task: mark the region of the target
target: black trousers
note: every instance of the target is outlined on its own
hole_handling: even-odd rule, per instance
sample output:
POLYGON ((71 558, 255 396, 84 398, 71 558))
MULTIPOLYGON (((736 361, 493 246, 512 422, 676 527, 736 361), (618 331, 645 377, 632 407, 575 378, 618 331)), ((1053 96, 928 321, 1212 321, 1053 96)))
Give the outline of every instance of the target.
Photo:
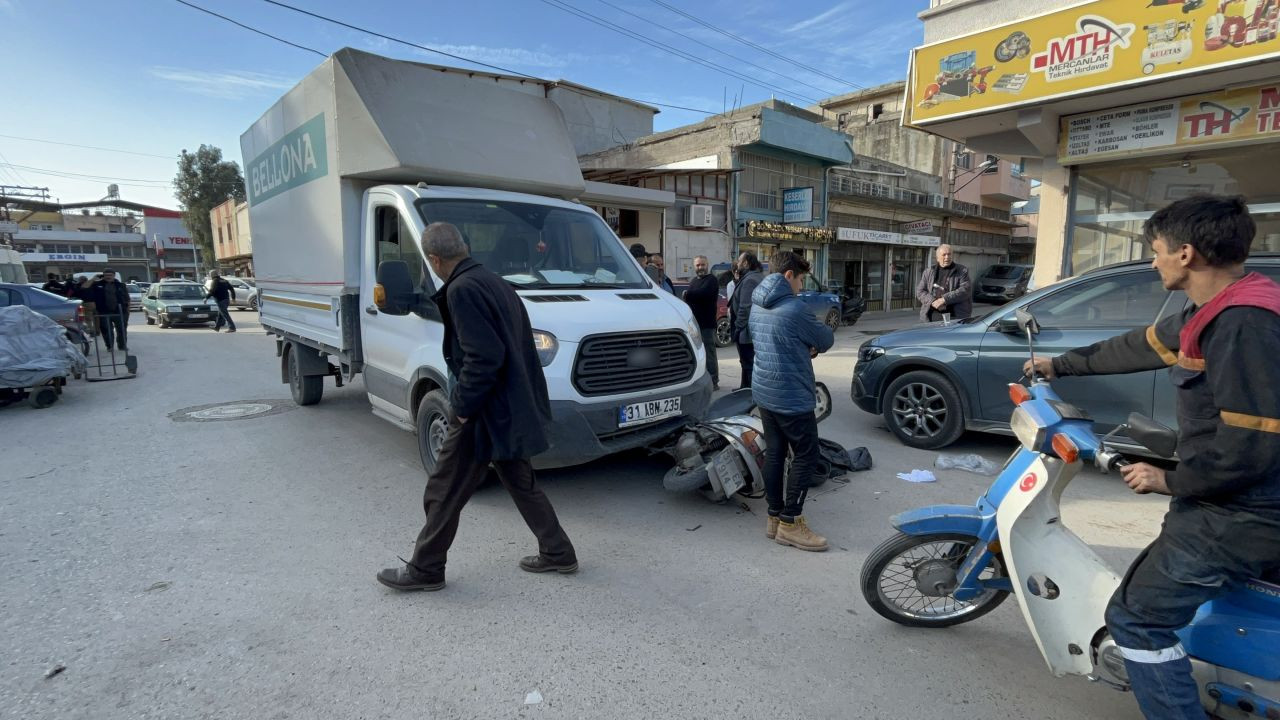
MULTIPOLYGON (((418 536, 411 564, 422 573, 443 573, 447 554, 457 532, 460 513, 476 489, 485 479, 491 461, 475 455, 475 434, 479 427, 474 420, 461 424, 454 418, 439 455, 435 471, 430 474, 424 494, 425 524, 418 536)), ((576 554, 573 546, 563 529, 549 500, 537 485, 531 463, 526 459, 492 462, 500 480, 514 501, 519 512, 538 541, 539 554, 558 563, 576 562, 576 554)))
POLYGON ((763 473, 769 515, 790 522, 803 513, 803 504, 819 459, 819 439, 816 416, 812 412, 796 415, 775 413, 759 407, 763 426, 766 446, 766 458, 763 473), (792 454, 791 468, 783 481, 788 448, 792 454))
POLYGON ((99 321, 100 331, 107 349, 111 349, 113 346, 121 350, 127 350, 127 316, 123 311, 112 314, 99 314, 99 321))
POLYGON ((736 345, 742 370, 742 377, 739 389, 751 387, 751 381, 755 354, 754 349, 754 345, 750 343, 745 344, 737 343, 736 345))

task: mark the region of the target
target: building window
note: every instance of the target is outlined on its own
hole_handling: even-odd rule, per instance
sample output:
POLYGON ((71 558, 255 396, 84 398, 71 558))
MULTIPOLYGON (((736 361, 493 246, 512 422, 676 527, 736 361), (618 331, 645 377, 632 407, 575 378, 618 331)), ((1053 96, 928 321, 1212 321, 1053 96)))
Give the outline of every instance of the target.
POLYGON ((871 106, 871 112, 870 117, 873 121, 879 118, 884 112, 884 107, 883 103, 876 103, 871 106))
POLYGON ((620 209, 618 217, 618 234, 620 238, 634 238, 639 237, 639 214, 638 210, 620 209))
POLYGON ((739 174, 739 203, 742 208, 778 212, 782 211, 782 189, 797 187, 811 187, 815 188, 813 215, 815 221, 823 217, 823 199, 822 186, 824 171, 820 166, 802 164, 748 152, 738 152, 738 160, 742 170, 739 174))

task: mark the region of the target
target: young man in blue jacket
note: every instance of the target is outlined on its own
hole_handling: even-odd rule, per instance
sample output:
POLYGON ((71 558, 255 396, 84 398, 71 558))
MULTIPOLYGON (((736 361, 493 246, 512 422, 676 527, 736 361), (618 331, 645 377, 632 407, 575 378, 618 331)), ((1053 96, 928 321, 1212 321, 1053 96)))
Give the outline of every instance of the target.
POLYGON ((763 471, 768 510, 766 536, 781 544, 816 552, 828 550, 827 540, 809 528, 803 516, 803 503, 819 458, 815 381, 811 358, 830 349, 834 342, 833 330, 821 323, 798 295, 811 265, 794 252, 780 252, 772 258, 770 275, 762 280, 752 293, 749 327, 755 355, 750 385, 763 422, 766 447, 766 461, 763 471), (789 477, 783 477, 788 448, 793 454, 789 477))

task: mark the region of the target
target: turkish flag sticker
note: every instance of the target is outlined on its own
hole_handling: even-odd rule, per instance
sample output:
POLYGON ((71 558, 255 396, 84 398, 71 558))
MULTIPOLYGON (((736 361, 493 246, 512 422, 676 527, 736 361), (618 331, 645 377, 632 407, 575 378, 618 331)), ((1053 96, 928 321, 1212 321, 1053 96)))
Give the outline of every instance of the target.
POLYGON ((1036 487, 1038 480, 1037 475, 1033 472, 1024 476, 1019 483, 1019 489, 1024 492, 1029 492, 1036 487))

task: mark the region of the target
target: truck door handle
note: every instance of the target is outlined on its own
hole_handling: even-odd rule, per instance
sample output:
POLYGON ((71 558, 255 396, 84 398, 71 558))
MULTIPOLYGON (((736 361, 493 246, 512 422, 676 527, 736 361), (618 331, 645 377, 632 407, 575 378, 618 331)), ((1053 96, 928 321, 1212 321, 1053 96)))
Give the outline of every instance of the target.
POLYGON ((368 305, 370 306, 366 306, 365 311, 367 314, 376 316, 378 313, 376 306, 372 305, 368 305))

